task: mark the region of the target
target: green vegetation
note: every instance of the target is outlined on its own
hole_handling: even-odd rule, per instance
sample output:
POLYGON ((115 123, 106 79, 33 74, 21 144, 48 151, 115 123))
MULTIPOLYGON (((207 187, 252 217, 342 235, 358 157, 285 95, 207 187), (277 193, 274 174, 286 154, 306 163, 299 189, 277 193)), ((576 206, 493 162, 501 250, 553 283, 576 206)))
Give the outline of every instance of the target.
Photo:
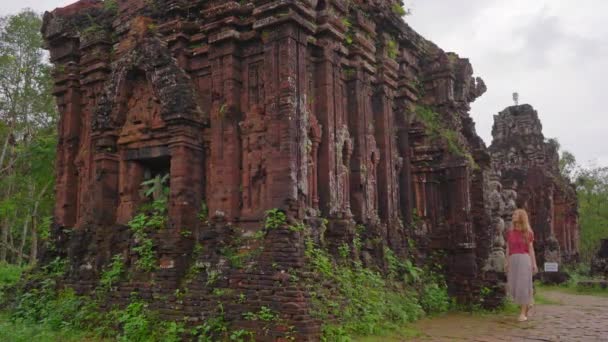
MULTIPOLYGON (((562 176, 574 184, 578 198, 579 212, 580 236, 580 243, 579 247, 581 264, 589 265, 591 260, 598 250, 601 238, 608 238, 608 167, 603 167, 595 165, 584 166, 577 164, 576 158, 569 151, 562 151, 560 157, 559 166, 562 176)), ((558 150, 559 144, 558 140, 552 139, 552 143, 558 150)), ((568 186, 564 183, 564 187, 568 186)))
POLYGON ((592 168, 581 170, 578 175, 575 183, 579 200, 579 213, 581 230, 580 235, 580 251, 581 261, 585 263, 589 263, 591 259, 597 252, 599 247, 600 239, 604 238, 608 238, 608 167, 592 167, 592 168))
POLYGON ((124 272, 125 268, 124 261, 122 255, 118 254, 112 258, 112 262, 108 265, 106 269, 102 274, 100 280, 100 287, 103 291, 107 291, 111 289, 113 284, 117 283, 124 272))
MULTIPOLYGON (((124 308, 113 308, 108 311, 102 311, 100 307, 102 299, 76 295, 72 290, 57 288, 57 282, 67 264, 59 258, 40 271, 34 272, 8 265, 0 265, 0 290, 10 288, 11 296, 0 296, 0 306, 6 311, 0 312, 0 341, 110 341, 133 342, 151 342, 155 341, 172 342, 182 341, 182 339, 202 341, 253 341, 253 334, 245 330, 230 331, 228 325, 223 316, 223 308, 219 304, 217 316, 209 317, 205 322, 191 330, 187 330, 182 322, 166 321, 161 320, 154 311, 150 310, 147 303, 133 294, 129 304, 124 308), (24 272, 26 282, 38 284, 26 291, 19 282, 19 276, 24 272)), ((101 287, 105 288, 122 274, 122 258, 115 256, 103 275, 101 287)), ((276 320, 278 314, 263 306, 255 315, 255 320, 266 322, 276 320)))
POLYGON ((539 282, 535 283, 536 288, 542 290, 556 290, 572 294, 585 295, 592 295, 608 297, 608 288, 602 288, 599 286, 585 286, 580 283, 583 282, 591 282, 602 279, 589 276, 590 270, 588 264, 581 263, 581 264, 567 266, 563 269, 570 277, 566 283, 559 285, 544 285, 539 282))
POLYGON ((394 13, 399 16, 403 16, 408 15, 411 13, 410 10, 406 10, 400 3, 396 2, 392 5, 392 7, 391 8, 393 12, 394 13))
POLYGON ((265 221, 264 226, 266 230, 270 230, 277 229, 281 227, 286 224, 287 218, 284 212, 280 210, 275 208, 276 209, 270 209, 265 212, 265 221))
POLYGON ((392 39, 387 42, 386 50, 387 48, 387 53, 388 57, 392 59, 396 59, 398 55, 398 45, 396 41, 392 39))
MULTIPOLYGON (((158 264, 154 250, 154 242, 149 235, 155 231, 165 228, 167 216, 167 208, 169 189, 166 185, 169 179, 168 174, 160 175, 145 181, 141 185, 143 195, 149 200, 140 207, 138 214, 132 219, 127 224, 133 233, 137 245, 132 250, 137 253, 138 258, 135 262, 135 266, 142 271, 149 272, 155 270, 158 264)), ((182 234, 187 233, 187 231, 183 231, 182 234)))
POLYGON ((138 258, 135 263, 136 267, 142 271, 148 272, 156 269, 157 265, 156 256, 154 250, 154 243, 152 239, 149 235, 152 229, 163 228, 165 216, 161 213, 166 209, 165 202, 155 201, 152 206, 152 211, 143 211, 136 215, 128 224, 129 227, 133 233, 134 238, 137 244, 133 249, 137 254, 138 258))
POLYGON ((115 13, 118 11, 118 5, 116 0, 104 0, 103 3, 104 8, 105 10, 110 12, 115 13))
POLYGON ((352 23, 348 18, 342 18, 341 22, 346 29, 347 31, 345 35, 345 41, 346 45, 351 45, 353 42, 355 32, 354 31, 352 23))
POLYGON ((447 145, 448 150, 452 153, 466 158, 474 169, 479 168, 472 156, 462 145, 459 140, 457 132, 449 128, 441 121, 440 114, 436 112, 429 107, 425 106, 417 106, 416 111, 417 118, 424 124, 426 132, 432 139, 437 140, 439 139, 444 141, 447 145))
POLYGON ((0 17, 0 90, 0 161, 0 263, 6 262, 15 264, 36 263, 39 245, 45 242, 42 234, 48 233, 48 218, 51 214, 54 203, 54 163, 57 140, 56 130, 57 124, 57 114, 52 93, 53 83, 51 77, 52 68, 46 61, 46 56, 42 49, 42 39, 40 31, 42 20, 38 14, 30 10, 25 10, 15 15, 0 17))
POLYGON ((314 315, 325 323, 323 327, 324 341, 349 341, 351 336, 362 335, 374 335, 398 328, 421 317, 425 314, 433 314, 446 311, 450 306, 445 285, 440 277, 429 271, 415 267, 411 262, 399 260, 387 247, 385 251, 389 277, 382 276, 382 272, 365 267, 358 261, 351 262, 347 257, 351 250, 345 245, 340 246, 339 253, 342 258, 337 262, 324 250, 316 246, 309 239, 307 243, 306 254, 314 273, 314 280, 307 285, 312 294, 314 315), (334 287, 324 286, 330 282, 334 287))

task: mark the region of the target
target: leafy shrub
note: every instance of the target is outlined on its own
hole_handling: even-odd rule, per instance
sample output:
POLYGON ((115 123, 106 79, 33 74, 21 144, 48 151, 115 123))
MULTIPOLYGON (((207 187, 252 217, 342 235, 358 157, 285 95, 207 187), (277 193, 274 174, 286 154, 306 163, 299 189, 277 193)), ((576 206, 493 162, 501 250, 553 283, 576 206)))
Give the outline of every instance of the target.
POLYGON ((146 310, 147 304, 141 301, 133 301, 127 306, 125 310, 115 312, 118 322, 120 322, 122 327, 122 333, 118 335, 118 340, 122 342, 139 342, 154 341, 154 335, 151 326, 151 321, 146 310))
POLYGON ((388 57, 392 59, 396 59, 398 55, 398 45, 395 40, 392 40, 392 39, 387 42, 387 53, 388 57))
POLYGON ((100 286, 102 290, 107 290, 111 289, 112 285, 116 283, 120 278, 123 273, 125 268, 123 259, 122 255, 118 254, 112 258, 112 261, 101 275, 100 282, 100 286))
POLYGON ((449 152, 466 158, 474 169, 478 168, 478 166, 471 155, 462 145, 458 137, 458 132, 455 131, 446 126, 442 121, 439 113, 435 112, 432 108, 424 106, 418 106, 416 109, 416 114, 419 120, 422 121, 425 127, 426 134, 430 136, 433 139, 442 139, 446 144, 449 152))
POLYGON ((143 205, 138 214, 127 224, 132 232, 136 242, 136 246, 132 250, 137 253, 138 258, 135 262, 135 266, 140 270, 147 272, 155 270, 157 266, 156 256, 154 250, 154 242, 149 236, 152 230, 157 230, 165 227, 167 216, 167 202, 166 198, 162 197, 147 204, 143 205))
POLYGON ((345 259, 349 257, 350 253, 350 247, 348 244, 344 243, 338 247, 338 254, 339 254, 341 258, 345 259))
POLYGON ((265 214, 265 225, 264 225, 267 230, 271 230, 279 228, 285 224, 286 224, 287 220, 285 213, 280 210, 275 208, 276 209, 271 209, 266 211, 265 214))
POLYGON ((21 277, 24 268, 19 266, 8 264, 0 263, 0 304, 4 302, 7 298, 4 297, 8 294, 8 288, 15 285, 21 277))
POLYGON ((409 13, 398 3, 394 3, 391 8, 392 8, 393 13, 397 14, 395 15, 403 16, 409 13))
POLYGON ((447 291, 447 287, 438 284, 434 282, 431 282, 423 287, 421 295, 419 300, 422 307, 427 314, 436 314, 446 312, 450 307, 450 298, 447 291))
POLYGON ((306 254, 316 275, 333 283, 336 289, 332 290, 322 285, 323 281, 317 281, 308 285, 313 295, 313 312, 318 318, 328 322, 323 328, 324 340, 329 341, 348 341, 348 335, 365 335, 376 334, 388 329, 393 329, 405 323, 417 319, 423 315, 422 307, 417 303, 415 292, 406 288, 402 282, 386 279, 381 273, 362 266, 360 262, 355 262, 351 265, 334 263, 328 253, 319 248, 316 248, 312 242, 308 241, 306 254))

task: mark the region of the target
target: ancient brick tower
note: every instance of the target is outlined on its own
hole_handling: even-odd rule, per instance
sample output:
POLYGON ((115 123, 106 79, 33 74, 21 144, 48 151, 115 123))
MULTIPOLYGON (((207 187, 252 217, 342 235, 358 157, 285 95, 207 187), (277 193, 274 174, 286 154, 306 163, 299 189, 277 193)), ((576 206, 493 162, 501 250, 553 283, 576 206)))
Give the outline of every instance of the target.
MULTIPOLYGON (((407 239, 415 240, 422 257, 440 249, 451 293, 462 300, 472 300, 482 286, 494 286, 498 295, 501 267, 488 259, 491 251, 497 260, 504 251, 500 238, 515 192, 503 190, 483 141, 476 134, 468 105, 486 90, 482 80, 473 78, 469 61, 442 50, 416 33, 401 19, 400 4, 392 0, 218 1, 144 0, 117 1, 83 0, 45 15, 43 31, 55 67, 55 91, 61 115, 57 165, 55 228, 57 252, 71 260, 67 283, 83 293, 92 290, 112 256, 123 255, 132 275, 119 284, 112 300, 123 304, 135 289, 167 318, 187 317, 194 322, 209 316, 217 307, 217 293, 243 293, 249 301, 240 303, 224 298, 226 319, 236 326, 246 326, 241 313, 259 309, 260 305, 271 306, 300 336, 312 339, 319 335, 319 323, 310 316, 310 295, 294 275, 306 269, 303 240, 310 238, 334 253, 339 245, 352 244, 357 226, 363 227, 361 249, 356 255, 365 265, 382 267, 385 246, 402 256, 409 254, 407 239), (157 174, 169 174, 168 225, 152 234, 157 262, 152 272, 142 272, 133 267, 140 256, 132 248, 139 243, 126 226, 144 200, 139 192, 141 182, 157 174), (252 239, 262 229, 265 211, 276 208, 286 213, 290 224, 304 223, 306 230, 274 229, 262 239, 252 239), (251 256, 245 264, 230 264, 225 251, 230 248, 251 256), (199 214, 203 202, 208 209, 208 218, 201 220, 199 214), (178 300, 176 290, 189 293, 178 300), (191 274, 193 267, 204 272, 191 274)), ((276 326, 264 331, 269 338, 285 335, 284 327, 276 326)))
POLYGON ((577 199, 574 186, 559 173, 559 163, 558 146, 555 141, 545 139, 537 112, 529 104, 507 107, 507 108, 494 117, 493 140, 490 151, 495 169, 501 170, 502 175, 501 180, 503 185, 508 185, 517 190, 519 206, 527 209, 530 215, 530 222, 535 232, 537 253, 540 267, 544 261, 569 261, 577 258, 579 233, 577 199))

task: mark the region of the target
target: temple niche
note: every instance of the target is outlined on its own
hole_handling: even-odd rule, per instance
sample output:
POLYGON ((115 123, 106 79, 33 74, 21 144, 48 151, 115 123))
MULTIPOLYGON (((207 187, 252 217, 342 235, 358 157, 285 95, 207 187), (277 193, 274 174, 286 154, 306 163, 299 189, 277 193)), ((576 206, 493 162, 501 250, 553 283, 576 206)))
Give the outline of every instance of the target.
MULTIPOLYGON (((385 248, 425 265, 438 254, 451 294, 464 304, 479 301, 481 289, 491 286, 500 300, 500 257, 505 253, 501 234, 514 207, 515 191, 532 209, 534 221, 552 219, 552 229, 537 225, 541 242, 556 235, 563 254, 576 255, 577 223, 572 193, 560 187, 542 170, 519 179, 517 168, 556 160, 542 139, 523 145, 506 143, 489 151, 477 133, 469 112, 471 103, 487 90, 467 59, 446 52, 411 29, 393 9, 400 2, 367 0, 253 1, 119 0, 115 9, 100 0, 84 0, 45 14, 43 33, 54 66, 55 94, 60 113, 54 236, 58 242, 57 252, 71 261, 66 283, 81 293, 91 292, 112 256, 122 254, 133 277, 120 282, 110 300, 112 304, 124 304, 133 288, 144 298, 170 298, 150 304, 167 318, 199 322, 215 312, 213 289, 244 294, 252 300, 225 306, 225 319, 236 326, 244 326, 242 314, 270 304, 303 340, 317 340, 321 324, 311 316, 310 292, 304 285, 307 267, 304 242, 310 238, 334 254, 346 243, 365 266, 385 268, 385 248), (151 233, 157 264, 151 272, 138 271, 134 235, 127 225, 143 202, 141 183, 152 179, 169 188, 167 226, 151 233), (291 228, 267 231, 264 220, 268 210, 283 211, 291 228), (230 263, 224 252, 231 248, 252 258, 239 266, 230 263), (175 289, 186 289, 188 294, 176 307, 175 289), (550 200, 544 195, 545 182, 555 187, 550 200), (195 277, 186 275, 192 266, 206 269, 195 277), (285 281, 289 271, 301 276, 302 281, 285 281)), ((507 115, 497 121, 496 136, 505 141, 515 134, 533 134, 539 125, 527 116, 507 115)), ((285 337, 283 326, 273 326, 260 333, 269 339, 285 337)))

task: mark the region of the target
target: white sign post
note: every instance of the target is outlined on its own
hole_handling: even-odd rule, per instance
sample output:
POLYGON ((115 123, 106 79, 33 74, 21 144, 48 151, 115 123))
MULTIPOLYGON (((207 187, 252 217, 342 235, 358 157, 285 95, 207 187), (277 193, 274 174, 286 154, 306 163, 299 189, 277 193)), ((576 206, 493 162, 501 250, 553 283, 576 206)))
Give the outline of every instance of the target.
POLYGON ((558 272, 558 263, 556 262, 545 262, 544 265, 544 271, 547 272, 558 272))

